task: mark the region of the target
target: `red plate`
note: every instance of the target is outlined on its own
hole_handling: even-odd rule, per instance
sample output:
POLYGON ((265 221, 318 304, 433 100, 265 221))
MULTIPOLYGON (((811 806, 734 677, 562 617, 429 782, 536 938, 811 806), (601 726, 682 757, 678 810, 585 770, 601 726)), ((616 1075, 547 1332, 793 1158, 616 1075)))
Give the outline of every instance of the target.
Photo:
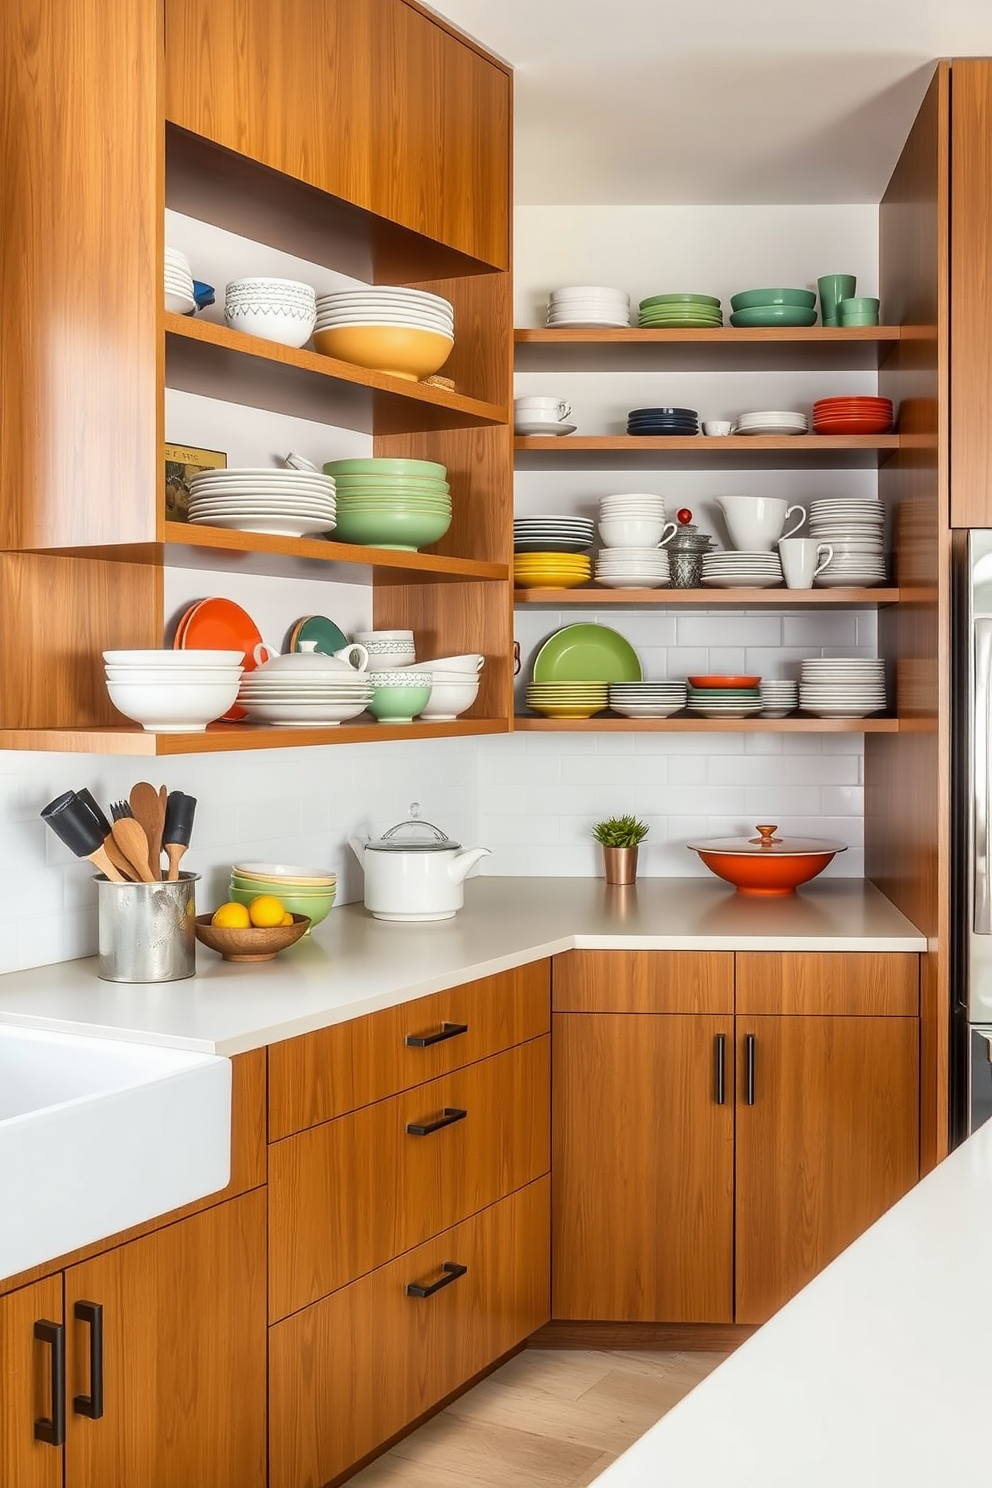
MULTIPOLYGON (((244 654, 243 666, 245 674, 256 669, 255 648, 263 640, 252 618, 236 604, 224 598, 209 598, 194 605, 181 618, 174 644, 175 649, 204 649, 241 650, 244 654)), ((223 716, 225 721, 239 721, 247 716, 246 711, 236 704, 223 716)))
POLYGON ((750 689, 758 686, 761 679, 757 676, 723 675, 694 675, 688 677, 688 681, 694 688, 709 689, 750 689))
POLYGON ((846 419, 824 421, 816 420, 813 427, 814 434, 833 435, 870 436, 888 434, 891 429, 891 419, 857 421, 846 419))

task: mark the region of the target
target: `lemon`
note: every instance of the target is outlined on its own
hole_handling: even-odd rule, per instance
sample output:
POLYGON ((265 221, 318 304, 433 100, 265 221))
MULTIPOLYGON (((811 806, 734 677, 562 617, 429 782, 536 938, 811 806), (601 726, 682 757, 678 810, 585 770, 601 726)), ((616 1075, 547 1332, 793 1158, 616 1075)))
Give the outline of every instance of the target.
POLYGON ((285 909, 281 901, 273 895, 260 895, 253 899, 248 908, 248 913, 251 925, 261 928, 268 928, 282 925, 284 921, 285 909))
POLYGON ((281 923, 285 926, 291 926, 294 922, 293 914, 288 911, 284 915, 281 923))
POLYGON ((211 925, 223 928, 236 928, 241 929, 250 927, 251 921, 248 908, 240 903, 229 902, 220 906, 211 917, 211 925))

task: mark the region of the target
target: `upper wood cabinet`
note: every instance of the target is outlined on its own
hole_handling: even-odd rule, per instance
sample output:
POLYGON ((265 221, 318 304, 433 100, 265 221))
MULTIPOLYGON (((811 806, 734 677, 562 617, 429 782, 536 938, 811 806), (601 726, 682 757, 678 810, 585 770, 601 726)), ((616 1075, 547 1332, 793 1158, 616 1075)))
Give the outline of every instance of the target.
POLYGON ((279 6, 268 0, 166 0, 166 116, 170 122, 500 269, 509 264, 509 216, 511 81, 509 72, 405 0, 301 0, 279 6))
POLYGON ((950 261, 950 491, 951 525, 957 527, 992 527, 992 326, 984 309, 992 292, 992 60, 971 59, 953 62, 951 70, 950 261))

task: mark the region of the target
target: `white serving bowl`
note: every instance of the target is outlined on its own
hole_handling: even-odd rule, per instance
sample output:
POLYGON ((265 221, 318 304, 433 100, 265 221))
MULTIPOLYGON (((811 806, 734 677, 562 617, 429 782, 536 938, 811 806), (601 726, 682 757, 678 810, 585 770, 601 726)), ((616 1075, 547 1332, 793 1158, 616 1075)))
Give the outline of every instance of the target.
POLYGON ((437 671, 458 673, 474 676, 481 672, 485 664, 485 657, 477 654, 465 654, 461 655, 439 658, 423 662, 418 664, 418 669, 424 671, 433 673, 437 671))
POLYGON ((105 668, 106 681, 114 683, 147 685, 174 684, 188 682, 197 685, 220 685, 239 681, 242 674, 241 666, 234 668, 182 668, 170 669, 118 667, 105 668))
POLYGON ((479 688, 479 678, 463 678, 454 681, 446 680, 451 674, 435 674, 433 676, 433 685, 430 700, 419 716, 423 719, 433 721, 451 721, 469 709, 475 701, 479 688))
POLYGON ((150 684, 107 682, 107 691, 114 706, 127 717, 139 722, 146 731, 157 733, 173 733, 203 731, 209 723, 223 716, 233 706, 238 694, 239 682, 237 678, 227 683, 176 682, 156 681, 150 684))
POLYGON ((102 652, 106 665, 153 667, 173 667, 181 663, 190 667, 240 666, 244 660, 244 651, 198 649, 187 651, 178 651, 172 647, 142 650, 111 650, 102 652))
POLYGON ((650 549, 656 548, 661 542, 665 524, 663 520, 653 521, 647 518, 623 517, 625 518, 608 518, 598 523, 598 531, 603 545, 608 548, 627 548, 650 549))
POLYGON ((305 282, 285 278, 262 276, 255 276, 237 279, 228 283, 225 288, 225 298, 240 297, 279 298, 288 299, 292 298, 305 299, 316 303, 316 289, 305 282))
POLYGON ((315 327, 315 315, 311 309, 284 304, 277 307, 225 306, 225 321, 230 328, 280 344, 295 348, 301 348, 309 341, 315 327))

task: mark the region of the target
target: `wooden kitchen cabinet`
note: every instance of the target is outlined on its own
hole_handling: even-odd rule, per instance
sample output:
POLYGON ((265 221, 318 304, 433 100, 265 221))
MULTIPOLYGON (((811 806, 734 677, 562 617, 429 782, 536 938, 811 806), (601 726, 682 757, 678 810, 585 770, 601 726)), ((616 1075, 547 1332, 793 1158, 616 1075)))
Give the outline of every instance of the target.
POLYGON ((950 154, 950 323, 949 346, 950 378, 950 525, 963 528, 992 526, 992 328, 985 316, 975 314, 974 307, 987 298, 992 277, 992 60, 978 58, 953 61, 950 74, 951 105, 950 154))
POLYGON ((61 1330, 63 1318, 62 1278, 59 1274, 0 1297, 0 1485, 9 1488, 63 1488, 62 1447, 36 1438, 35 1423, 53 1415, 53 1349, 63 1350, 61 1341, 51 1342, 35 1336, 36 1325, 48 1323, 61 1330))

